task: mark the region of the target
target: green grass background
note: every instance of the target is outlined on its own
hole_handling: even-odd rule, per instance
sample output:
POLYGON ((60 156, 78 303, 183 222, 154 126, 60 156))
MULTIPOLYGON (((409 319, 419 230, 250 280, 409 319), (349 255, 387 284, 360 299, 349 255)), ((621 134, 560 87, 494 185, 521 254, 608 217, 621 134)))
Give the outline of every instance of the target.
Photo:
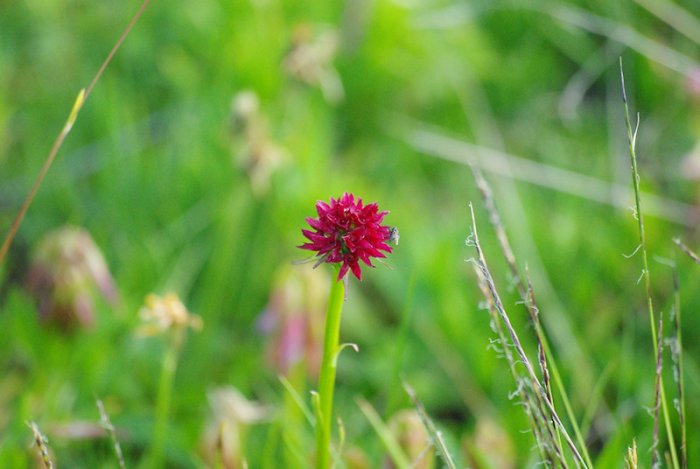
MULTIPOLYGON (((344 353, 339 366, 336 410, 346 424, 346 443, 361 447, 378 468, 384 451, 353 398, 363 395, 385 418, 411 404, 401 389, 399 376, 412 384, 445 435, 460 466, 467 465, 458 442, 474 433, 479 420, 494 420, 516 447, 515 467, 531 467, 538 457, 520 406, 508 397, 515 388, 504 361, 488 346, 492 333, 470 263, 468 201, 475 203, 482 242, 508 307, 529 347, 531 331, 509 283, 505 267, 468 168, 412 147, 410 139, 423 129, 628 187, 630 183, 617 57, 623 58, 632 108, 642 113, 638 147, 643 190, 691 204, 697 203, 697 183, 685 178, 680 165, 700 134, 700 98, 686 86, 700 46, 634 2, 534 2, 535 8, 507 1, 402 0, 310 1, 271 0, 206 2, 156 1, 150 6, 97 85, 23 223, 4 272, 21 267, 22 253, 50 230, 70 222, 87 228, 104 251, 123 300, 117 309, 100 304, 97 328, 68 335, 39 324, 33 301, 18 284, 11 282, 0 313, 0 464, 4 467, 32 467, 30 419, 45 429, 62 422, 99 419, 94 397, 103 398, 115 424, 129 433, 122 443, 131 468, 148 447, 162 348, 159 341, 134 338, 138 309, 147 293, 173 290, 205 321, 204 331, 190 335, 177 371, 168 445, 168 467, 203 467, 196 448, 208 414, 206 391, 227 383, 272 407, 282 406, 286 392, 264 360, 264 338, 256 332, 256 320, 267 303, 275 270, 305 255, 297 249, 305 217, 314 215, 314 202, 350 191, 391 211, 385 221, 400 228, 401 242, 385 266, 365 272, 362 284, 351 279, 342 332, 343 340, 359 344, 361 353, 344 353), (230 125, 230 99, 244 88, 257 92, 271 140, 285 149, 290 160, 273 175, 269 192, 255 197, 245 174, 237 165, 230 125), (293 80, 281 67, 296 25, 336 29, 341 44, 334 62, 347 96, 338 104, 327 103, 319 89, 293 80), (562 14, 579 8, 605 19, 609 34, 626 27, 689 58, 684 70, 672 70, 647 50, 635 50, 562 14), (591 74, 579 101, 562 113, 563 92, 584 69, 591 74)), ((626 448, 636 438, 646 465, 653 424, 647 410, 653 403, 653 358, 639 256, 626 259, 639 243, 632 211, 596 202, 597 188, 582 198, 487 172, 521 267, 529 266, 542 315, 578 416, 592 415, 591 450, 598 467, 621 467, 626 448)), ((0 226, 7 231, 79 89, 87 85, 140 2, 29 1, 0 3, 0 226)), ((690 467, 700 461, 696 432, 700 415, 700 349, 694 338, 700 331, 700 271, 670 243, 675 235, 697 247, 696 221, 683 224, 648 216, 649 254, 678 261, 684 321, 690 467)), ((58 467, 117 467, 108 442, 55 439, 47 429, 58 467)), ((275 422, 254 426, 245 449, 252 468, 274 459, 275 422)), ((652 259, 652 276, 657 309, 668 313, 672 300, 671 269, 652 259)), ((684 1, 689 17, 700 16, 699 5, 684 1)))

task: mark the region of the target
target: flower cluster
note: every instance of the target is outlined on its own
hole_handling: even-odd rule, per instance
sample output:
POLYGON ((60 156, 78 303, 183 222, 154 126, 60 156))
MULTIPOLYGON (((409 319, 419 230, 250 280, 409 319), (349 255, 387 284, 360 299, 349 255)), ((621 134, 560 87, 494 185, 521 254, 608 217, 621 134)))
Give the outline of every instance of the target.
POLYGON ((356 199, 352 194, 344 193, 339 199, 330 199, 330 205, 320 200, 316 205, 318 218, 305 218, 313 230, 302 230, 303 235, 310 241, 298 247, 316 252, 317 265, 323 262, 341 264, 337 279, 342 279, 349 270, 361 281, 361 273, 360 260, 372 268, 371 258, 385 258, 383 251, 391 253, 392 249, 387 243, 392 237, 392 231, 390 227, 381 224, 388 211, 379 211, 376 202, 364 205, 361 198, 356 199))
POLYGON ((140 309, 139 314, 144 323, 137 331, 138 335, 145 336, 150 336, 171 330, 189 327, 195 330, 201 330, 203 325, 202 319, 197 315, 190 313, 175 293, 171 292, 162 297, 154 294, 147 295, 143 307, 140 309))
POLYGON ((25 286, 36 301, 42 318, 56 323, 67 330, 77 327, 89 328, 95 324, 97 310, 96 299, 103 298, 110 306, 116 306, 118 299, 117 289, 102 252, 88 232, 83 228, 72 226, 66 226, 47 233, 32 252, 32 259, 25 286))

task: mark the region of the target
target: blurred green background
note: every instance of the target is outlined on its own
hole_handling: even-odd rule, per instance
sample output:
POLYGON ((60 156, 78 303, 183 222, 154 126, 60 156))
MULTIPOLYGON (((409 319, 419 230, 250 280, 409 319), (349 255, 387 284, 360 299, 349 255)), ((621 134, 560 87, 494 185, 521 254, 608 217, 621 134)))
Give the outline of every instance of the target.
MULTIPOLYGON (((2 467, 34 467, 29 421, 36 421, 47 435, 59 467, 117 467, 108 439, 73 438, 65 429, 66 424, 99 421, 95 398, 101 398, 120 433, 128 467, 135 467, 149 444, 163 340, 134 336, 145 294, 175 291, 191 311, 203 317, 204 330, 189 335, 176 374, 167 447, 168 467, 206 467, 200 441, 211 413, 206 393, 229 384, 267 408, 270 416, 244 430, 242 451, 251 467, 285 467, 285 431, 299 428, 301 450, 311 448, 312 429, 293 418, 289 396, 266 357, 271 343, 259 326, 282 269, 307 255, 298 249, 305 217, 315 215, 314 203, 349 191, 391 212, 384 221, 400 228, 401 242, 383 266, 365 272, 361 283, 351 278, 341 340, 359 344, 360 353, 344 352, 339 364, 336 408, 345 425, 345 447, 364 455, 369 467, 381 467, 385 450, 354 399, 366 398, 385 420, 410 405, 400 381, 411 383, 442 431, 460 467, 533 467, 539 458, 520 406, 508 396, 516 389, 506 364, 488 344, 494 337, 470 263, 468 201, 475 205, 481 240, 507 306, 531 352, 533 340, 466 160, 478 160, 492 186, 520 267, 528 266, 545 325, 577 415, 587 423, 589 446, 597 467, 621 467, 626 448, 636 439, 645 465, 651 445, 654 366, 640 255, 627 259, 639 242, 632 204, 618 60, 622 56, 631 108, 641 116, 638 145, 642 190, 659 198, 644 197, 655 306, 668 315, 673 301, 672 271, 663 261, 677 261, 683 312, 690 462, 700 461, 695 429, 700 418, 700 348, 694 338, 700 332, 698 270, 670 241, 675 235, 697 248, 699 157, 692 154, 700 133, 700 5, 689 1, 639 0, 635 2, 555 1, 354 0, 345 2, 272 0, 214 2, 157 1, 150 5, 96 86, 32 205, 4 266, 0 330, 0 460, 2 467), (35 302, 22 284, 32 250, 45 234, 67 223, 85 227, 102 250, 121 296, 117 306, 97 299, 95 327, 67 332, 39 321, 35 302), (503 455, 504 461, 477 461, 479 452, 503 455)), ((2 232, 6 233, 81 88, 86 86, 141 3, 30 0, 0 3, 0 212, 2 232)), ((314 381, 301 378, 295 386, 306 403, 314 381)), ((668 371, 668 395, 674 396, 674 384, 668 371)))

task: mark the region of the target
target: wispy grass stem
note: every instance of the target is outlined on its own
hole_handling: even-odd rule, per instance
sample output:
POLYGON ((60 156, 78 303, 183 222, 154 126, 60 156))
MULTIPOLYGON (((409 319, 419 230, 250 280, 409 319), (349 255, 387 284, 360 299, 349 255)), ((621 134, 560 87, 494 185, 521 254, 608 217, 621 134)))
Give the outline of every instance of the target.
MULTIPOLYGON (((642 255, 643 271, 651 332, 655 357, 654 358, 655 364, 659 359, 659 351, 655 316, 652 296, 651 279, 646 246, 646 238, 639 186, 640 177, 637 165, 636 146, 637 133, 639 126, 639 114, 634 128, 631 123, 628 100, 626 94, 622 58, 620 58, 620 76, 622 96, 624 106, 627 135, 632 173, 632 180, 635 204, 634 209, 639 233, 640 249, 642 255)), ((667 401, 662 381, 659 388, 660 401, 669 447, 673 468, 680 468, 678 459, 673 431, 670 420, 667 401)))
POLYGON ((695 262, 699 264, 700 264, 700 256, 699 256, 684 244, 680 239, 676 238, 673 239, 674 243, 689 257, 695 262))
MULTIPOLYGON (((681 465, 683 469, 687 469, 687 433, 684 372, 683 357, 682 323, 680 293, 678 274, 676 267, 673 264, 674 294, 674 305, 673 312, 674 332, 675 338, 671 346, 671 353, 674 369, 674 376, 677 386, 678 403, 677 408, 679 419, 681 435, 681 465)), ((700 258, 677 238, 673 240, 680 248, 696 262, 700 264, 700 258)))
POLYGON ((449 469, 458 469, 448 449, 441 432, 437 429, 427 413, 422 403, 418 398, 414 390, 406 383, 403 383, 404 388, 412 402, 423 424, 431 438, 439 456, 441 457, 445 466, 449 469))
POLYGON ((673 317, 674 325, 675 343, 671 348, 671 353, 673 361, 674 371, 677 386, 678 404, 677 409, 679 416, 679 420, 681 435, 681 468, 687 469, 688 465, 687 454, 687 441, 685 389, 683 358, 682 323, 681 316, 680 292, 677 271, 674 266, 673 272, 674 278, 674 313, 673 317))
POLYGON ((472 229, 470 239, 477 253, 475 261, 486 284, 500 318, 509 334, 512 343, 519 357, 527 372, 528 378, 537 396, 543 412, 551 418, 554 424, 561 433, 576 462, 584 468, 589 467, 572 440, 552 404, 547 398, 547 393, 538 379, 531 363, 527 356, 516 332, 503 305, 488 267, 479 241, 475 216, 471 202, 469 206, 471 215, 472 229))
POLYGON ((494 199, 492 190, 483 175, 479 167, 471 163, 469 165, 489 216, 489 220, 496 233, 499 244, 520 297, 526 308, 535 331, 540 359, 540 365, 543 375, 543 381, 550 404, 554 405, 550 379, 550 371, 570 423, 584 459, 587 465, 592 468, 593 464, 587 449, 584 438, 569 399, 549 344, 539 317, 539 310, 536 304, 533 288, 526 271, 527 284, 519 271, 513 250, 511 246, 494 199))
POLYGON ((537 393, 526 379, 521 376, 517 369, 517 362, 513 357, 510 345, 502 326, 494 300, 483 274, 475 262, 474 269, 478 278, 478 283, 483 295, 486 299, 493 326, 498 336, 498 340, 514 381, 517 387, 517 393, 521 399, 521 403, 525 408, 531 430, 535 439, 538 443, 537 447, 543 460, 551 467, 555 467, 557 461, 564 469, 568 466, 562 454, 561 443, 557 430, 550 425, 550 420, 538 410, 542 408, 537 402, 537 393))
POLYGON ((104 407, 103 403, 100 399, 96 399, 96 404, 100 414, 100 421, 102 426, 108 434, 112 442, 114 450, 118 463, 120 469, 124 469, 126 468, 120 443, 117 437, 115 429, 104 407))
POLYGON ((662 383, 663 362, 662 357, 663 331, 663 321, 660 316, 658 324, 658 333, 657 340, 658 348, 656 352, 655 383, 655 393, 653 413, 654 417, 654 423, 652 439, 652 468, 658 467, 659 461, 659 420, 660 398, 662 383))
POLYGON ((50 457, 48 446, 48 439, 41 432, 35 422, 30 422, 28 425, 32 431, 34 439, 34 442, 39 453, 40 457, 45 469, 54 469, 55 465, 54 464, 50 457))
POLYGON ((0 265, 2 264, 23 220, 58 152, 77 119, 79 113, 106 68, 134 26, 152 0, 144 0, 136 14, 132 18, 93 78, 87 89, 82 89, 78 94, 67 120, 55 140, 41 168, 33 185, 18 212, 0 248, 0 265))

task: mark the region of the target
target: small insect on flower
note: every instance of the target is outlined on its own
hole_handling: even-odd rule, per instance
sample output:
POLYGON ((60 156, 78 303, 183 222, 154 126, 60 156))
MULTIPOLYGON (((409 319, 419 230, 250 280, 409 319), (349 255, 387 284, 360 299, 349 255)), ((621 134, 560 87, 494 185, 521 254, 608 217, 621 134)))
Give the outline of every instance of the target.
MULTIPOLYGON (((376 202, 364 205, 361 198, 355 199, 353 194, 345 193, 338 199, 330 198, 330 205, 322 201, 317 202, 316 207, 318 218, 305 218, 313 230, 302 230, 303 235, 310 241, 298 247, 316 252, 315 258, 317 266, 324 262, 341 264, 337 280, 341 280, 350 271, 361 281, 361 269, 359 261, 373 268, 371 258, 386 258, 383 252, 392 253, 392 248, 386 243, 392 239, 392 228, 381 224, 388 211, 379 211, 376 202)), ((398 230, 396 230, 396 240, 398 245, 398 230)))
POLYGON ((390 227, 389 230, 389 235, 388 242, 397 246, 399 245, 399 241, 400 237, 398 228, 396 227, 390 227))

